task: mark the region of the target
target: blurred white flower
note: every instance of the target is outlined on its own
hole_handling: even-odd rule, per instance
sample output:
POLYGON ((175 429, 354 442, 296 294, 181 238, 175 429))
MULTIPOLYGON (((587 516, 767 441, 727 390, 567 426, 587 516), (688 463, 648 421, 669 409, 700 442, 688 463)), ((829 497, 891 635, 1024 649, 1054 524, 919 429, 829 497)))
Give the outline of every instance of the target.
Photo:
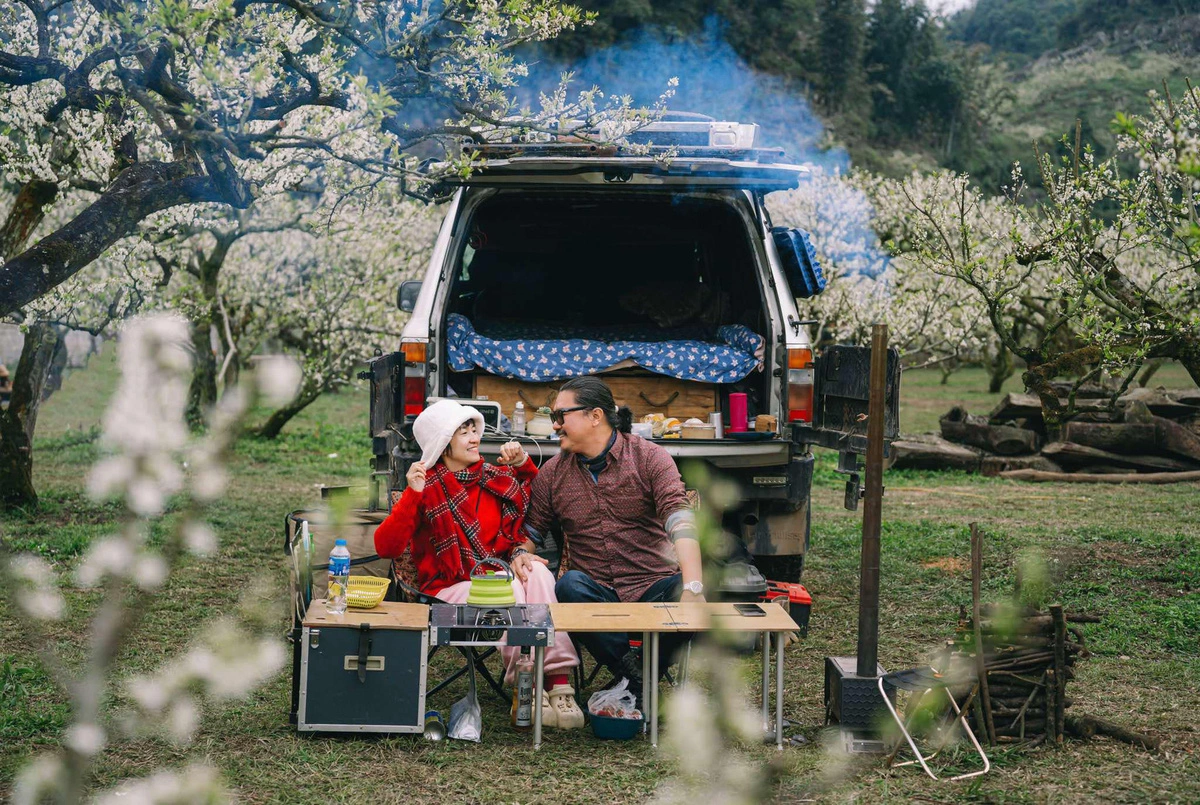
POLYGON ((108 576, 125 576, 134 560, 134 550, 127 538, 120 535, 111 535, 93 542, 89 547, 76 571, 76 580, 81 587, 88 588, 97 586, 108 576))
POLYGON ((202 557, 209 557, 215 554, 218 548, 218 540, 214 531, 204 523, 192 521, 183 526, 183 538, 186 549, 195 555, 202 557))
POLYGON ((127 324, 120 340, 119 353, 122 372, 120 383, 105 414, 103 444, 117 455, 97 463, 89 479, 89 491, 97 499, 124 493, 130 509, 144 517, 162 513, 167 498, 181 488, 182 478, 177 455, 187 442, 187 429, 184 421, 190 370, 188 326, 182 318, 164 314, 135 318, 127 324))
POLYGON ((129 694, 141 708, 149 712, 160 712, 166 705, 170 696, 170 691, 167 685, 160 681, 148 677, 141 676, 130 679, 125 686, 129 694))
POLYGON ((303 375, 300 365, 290 357, 275 355, 265 357, 258 362, 255 375, 260 391, 271 405, 278 407, 291 402, 298 392, 303 375))
POLYGON ((167 734, 175 743, 182 744, 190 742, 199 724, 199 710, 195 702, 189 697, 180 697, 173 701, 167 714, 166 725, 167 734))
POLYGON ((161 556, 154 554, 142 554, 137 560, 134 569, 134 579, 137 586, 143 590, 155 590, 162 586, 168 575, 169 570, 165 561, 161 556))
POLYGON ((56 586, 56 577, 50 565, 44 560, 32 554, 20 554, 11 558, 9 564, 11 572, 21 588, 15 598, 17 605, 29 616, 40 621, 57 620, 62 617, 65 607, 64 601, 56 586))
POLYGON ((97 754, 105 747, 106 737, 104 730, 98 725, 93 723, 73 724, 67 731, 64 737, 64 744, 74 751, 86 756, 92 756, 97 754))
POLYGON ((13 805, 35 805, 44 801, 49 794, 58 790, 64 775, 63 765, 60 756, 42 755, 33 760, 22 769, 16 778, 11 801, 13 805))
POLYGON ((183 803, 187 802, 206 803, 226 801, 229 795, 217 770, 207 766, 193 765, 180 772, 170 771, 160 771, 145 779, 125 781, 115 788, 101 794, 94 800, 95 805, 157 805, 161 803, 183 803))

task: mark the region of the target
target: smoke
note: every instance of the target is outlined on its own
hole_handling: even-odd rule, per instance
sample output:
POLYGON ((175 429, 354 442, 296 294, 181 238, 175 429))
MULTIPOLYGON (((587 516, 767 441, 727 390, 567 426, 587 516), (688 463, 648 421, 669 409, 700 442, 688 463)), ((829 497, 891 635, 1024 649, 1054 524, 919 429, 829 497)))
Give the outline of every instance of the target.
POLYGON ((522 82, 522 90, 531 103, 538 93, 553 90, 564 72, 573 72, 573 90, 596 86, 608 95, 630 95, 636 104, 650 106, 663 94, 671 77, 679 78, 679 86, 669 104, 670 110, 700 113, 717 119, 759 124, 758 146, 785 148, 789 161, 807 163, 827 171, 845 171, 849 166, 849 156, 842 147, 830 147, 822 124, 812 111, 801 86, 755 70, 748 66, 724 39, 720 20, 710 16, 697 37, 667 41, 662 33, 644 29, 607 48, 599 50, 574 63, 559 61, 544 55, 530 59, 528 78, 522 82))
POLYGON ((872 226, 874 211, 864 191, 840 178, 850 171, 850 156, 843 147, 833 144, 805 96, 804 85, 755 70, 744 62, 725 40, 723 24, 716 16, 709 16, 697 35, 687 38, 652 29, 641 29, 612 46, 598 50, 575 62, 561 61, 543 53, 528 59, 529 76, 521 82, 521 100, 532 105, 539 92, 549 92, 557 86, 564 72, 573 72, 571 89, 578 91, 595 85, 608 95, 630 95, 638 105, 652 106, 674 77, 680 81, 668 109, 705 114, 716 119, 759 124, 758 146, 784 148, 787 160, 812 167, 815 179, 790 192, 772 194, 769 206, 778 224, 808 229, 823 261, 838 275, 882 276, 889 261, 872 226))

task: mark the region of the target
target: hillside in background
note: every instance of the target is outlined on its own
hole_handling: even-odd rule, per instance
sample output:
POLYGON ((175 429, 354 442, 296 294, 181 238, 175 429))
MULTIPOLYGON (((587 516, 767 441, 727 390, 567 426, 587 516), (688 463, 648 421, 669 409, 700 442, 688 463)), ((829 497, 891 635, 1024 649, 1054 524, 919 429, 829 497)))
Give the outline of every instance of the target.
MULTIPOLYGON (((1035 146, 1052 152, 1080 118, 1084 136, 1102 156, 1111 154, 1116 143, 1110 127, 1116 112, 1141 113, 1148 109, 1146 93, 1166 81, 1172 93, 1183 92, 1186 77, 1200 78, 1200 0, 982 0, 947 19, 938 18, 919 0, 682 0, 653 4, 644 0, 575 0, 599 15, 596 24, 554 41, 535 55, 534 85, 542 89, 570 69, 579 81, 652 103, 673 75, 682 81, 671 107, 763 123, 770 142, 786 146, 794 157, 840 167, 848 163, 892 175, 941 166, 968 172, 988 191, 999 191, 1010 179, 1012 161, 1033 164, 1035 146)), ((1036 186, 1036 170, 1025 173, 1036 186)))
MULTIPOLYGON (((1142 0, 1126 2, 1107 0, 982 0, 946 21, 951 40, 975 49, 983 71, 990 71, 997 79, 993 125, 982 137, 988 147, 951 166, 965 170, 990 190, 1007 182, 1013 160, 1032 166, 1035 142, 1042 151, 1061 152, 1060 137, 1072 134, 1079 119, 1082 136, 1101 158, 1113 155, 1117 143, 1110 124, 1117 112, 1142 114, 1149 111, 1148 91, 1168 92, 1177 97, 1187 90, 1186 79, 1200 80, 1200 0, 1142 0)), ((1026 175, 1036 187, 1039 178, 1026 170, 1026 175)))

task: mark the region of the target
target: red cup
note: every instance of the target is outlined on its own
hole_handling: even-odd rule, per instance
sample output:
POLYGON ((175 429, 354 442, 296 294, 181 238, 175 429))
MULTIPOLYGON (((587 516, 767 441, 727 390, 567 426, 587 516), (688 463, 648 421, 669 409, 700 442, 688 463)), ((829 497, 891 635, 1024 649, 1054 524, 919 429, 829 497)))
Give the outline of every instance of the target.
POLYGON ((747 430, 747 395, 744 393, 729 393, 729 400, 730 421, 729 432, 743 432, 747 430))

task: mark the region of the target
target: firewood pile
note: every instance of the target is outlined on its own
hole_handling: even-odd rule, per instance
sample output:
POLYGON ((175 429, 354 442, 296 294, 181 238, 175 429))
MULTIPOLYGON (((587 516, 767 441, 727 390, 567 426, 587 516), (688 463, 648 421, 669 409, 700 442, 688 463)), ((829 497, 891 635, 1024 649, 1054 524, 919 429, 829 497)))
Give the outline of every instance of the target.
MULTIPOLYGON (((1048 612, 1028 608, 1011 613, 984 606, 979 624, 979 637, 985 671, 969 719, 973 730, 991 743, 1042 742, 1061 743, 1065 733, 1066 710, 1073 702, 1066 694, 1068 680, 1074 679, 1076 659, 1088 656, 1084 635, 1078 624, 1099 622, 1099 617, 1064 612, 1061 606, 1052 606, 1048 612)), ((974 658, 977 637, 973 621, 963 609, 960 613, 959 630, 952 644, 952 656, 957 653, 961 662, 974 658)))
MULTIPOLYGON (((906 437, 892 443, 893 468, 955 469, 1027 480, 1133 480, 1151 482, 1200 479, 1200 389, 1178 390, 1137 388, 1111 402, 1111 391, 1098 386, 1084 386, 1076 391, 1074 416, 1063 425, 1057 439, 1050 439, 1038 397, 1020 392, 1007 395, 987 416, 972 414, 958 406, 940 417, 941 436, 906 437)), ((1072 384, 1055 384, 1065 408, 1072 384)))
POLYGON ((1067 683, 1075 678, 1077 661, 1088 656, 1082 625, 1102 622, 1098 616, 1066 612, 1061 605, 1052 605, 1045 611, 1013 602, 1003 606, 982 603, 983 535, 977 523, 971 523, 971 613, 960 607, 956 635, 946 643, 942 668, 971 668, 974 683, 959 707, 967 712, 967 721, 975 735, 988 744, 1061 744, 1067 735, 1087 740, 1100 733, 1157 752, 1161 740, 1088 715, 1066 715, 1073 702, 1067 695, 1067 683))

